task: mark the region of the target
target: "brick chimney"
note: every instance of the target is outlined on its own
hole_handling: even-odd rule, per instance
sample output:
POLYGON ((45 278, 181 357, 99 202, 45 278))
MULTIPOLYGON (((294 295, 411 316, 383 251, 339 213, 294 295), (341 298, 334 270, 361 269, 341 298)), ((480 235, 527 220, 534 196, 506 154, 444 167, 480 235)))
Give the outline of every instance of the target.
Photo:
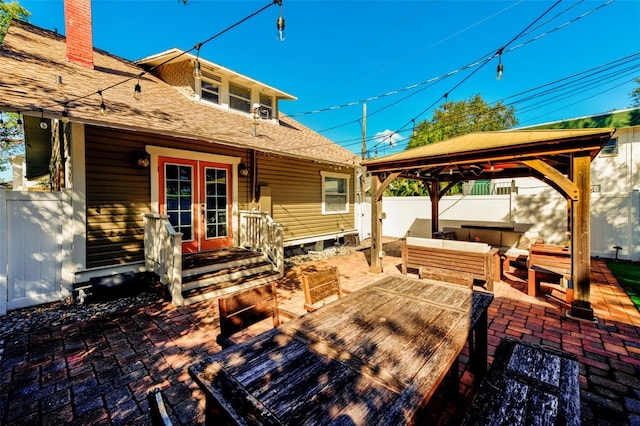
POLYGON ((66 53, 67 60, 82 66, 93 69, 94 68, 93 57, 92 28, 91 0, 64 0, 64 4, 66 35, 66 44, 67 48, 66 53))

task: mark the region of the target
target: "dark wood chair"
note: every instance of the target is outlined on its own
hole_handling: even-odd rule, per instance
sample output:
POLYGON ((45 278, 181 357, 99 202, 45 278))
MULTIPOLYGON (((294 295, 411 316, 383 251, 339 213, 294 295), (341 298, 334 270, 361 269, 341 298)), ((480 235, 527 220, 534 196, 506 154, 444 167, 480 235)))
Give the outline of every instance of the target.
POLYGON ((419 267, 419 277, 423 279, 430 279, 463 285, 467 286, 469 288, 473 289, 473 285, 474 281, 473 274, 465 272, 455 271, 432 267, 419 267))
POLYGON ((302 274, 301 279, 305 297, 305 301, 304 308, 309 312, 313 311, 331 301, 333 296, 340 298, 344 295, 351 293, 341 288, 340 279, 337 267, 329 267, 327 268, 306 271, 302 274))
POLYGON ((236 343, 231 337, 234 334, 256 323, 271 317, 273 318, 273 327, 280 325, 280 318, 278 306, 275 282, 271 282, 234 293, 228 295, 222 296, 218 299, 219 304, 220 324, 220 333, 215 340, 224 348, 230 347, 236 343))

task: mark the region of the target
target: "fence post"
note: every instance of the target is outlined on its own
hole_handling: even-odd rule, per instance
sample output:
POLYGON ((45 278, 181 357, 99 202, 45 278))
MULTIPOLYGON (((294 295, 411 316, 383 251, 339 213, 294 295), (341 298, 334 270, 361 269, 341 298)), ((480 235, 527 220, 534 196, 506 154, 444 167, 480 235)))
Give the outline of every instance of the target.
POLYGON ((7 253, 8 249, 7 232, 7 206, 6 195, 7 189, 0 189, 0 316, 6 315, 7 311, 8 284, 7 269, 7 253))

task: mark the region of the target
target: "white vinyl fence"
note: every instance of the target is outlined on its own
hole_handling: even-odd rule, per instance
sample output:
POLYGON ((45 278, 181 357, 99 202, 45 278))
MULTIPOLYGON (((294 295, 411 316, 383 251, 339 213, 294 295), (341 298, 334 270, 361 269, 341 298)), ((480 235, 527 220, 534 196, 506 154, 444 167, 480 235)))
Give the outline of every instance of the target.
MULTIPOLYGON (((512 226, 518 231, 537 231, 544 237, 546 242, 557 244, 563 243, 566 237, 567 223, 567 201, 554 191, 545 191, 535 194, 486 195, 456 195, 443 197, 440 202, 440 230, 444 227, 455 227, 465 224, 483 225, 487 226, 506 225, 512 226)), ((600 194, 592 194, 591 203, 591 227, 590 231, 591 255, 612 259, 615 255, 614 245, 622 248, 618 254, 619 259, 638 261, 640 257, 640 192, 635 190, 630 193, 600 194)), ((431 233, 431 206, 429 197, 383 197, 382 210, 385 215, 382 225, 383 235, 387 237, 404 238, 411 236, 428 237, 431 233)), ((364 204, 358 206, 357 212, 361 240, 371 237, 371 202, 369 197, 364 204)))
POLYGON ((6 311, 60 300, 70 295, 71 283, 66 283, 62 272, 64 260, 70 258, 70 245, 65 238, 65 222, 70 216, 70 197, 68 192, 36 192, 0 190, 0 315, 5 315, 6 311))

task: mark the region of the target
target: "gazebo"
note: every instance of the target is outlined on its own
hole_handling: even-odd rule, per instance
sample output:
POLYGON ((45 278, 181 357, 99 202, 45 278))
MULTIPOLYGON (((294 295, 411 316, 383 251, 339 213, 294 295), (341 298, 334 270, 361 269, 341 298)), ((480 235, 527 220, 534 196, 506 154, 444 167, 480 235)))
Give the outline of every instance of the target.
POLYGON ((517 130, 474 133, 404 151, 393 155, 363 161, 366 171, 371 177, 371 200, 372 235, 370 272, 382 273, 382 194, 391 182, 399 177, 422 181, 427 188, 431 201, 432 233, 439 231, 439 199, 455 184, 466 181, 494 179, 499 170, 499 178, 535 177, 548 184, 567 198, 567 230, 570 234, 571 262, 571 284, 573 288, 570 316, 593 321, 594 317, 590 301, 590 199, 591 190, 590 163, 615 132, 615 128, 596 128, 591 129, 557 130, 517 130))

